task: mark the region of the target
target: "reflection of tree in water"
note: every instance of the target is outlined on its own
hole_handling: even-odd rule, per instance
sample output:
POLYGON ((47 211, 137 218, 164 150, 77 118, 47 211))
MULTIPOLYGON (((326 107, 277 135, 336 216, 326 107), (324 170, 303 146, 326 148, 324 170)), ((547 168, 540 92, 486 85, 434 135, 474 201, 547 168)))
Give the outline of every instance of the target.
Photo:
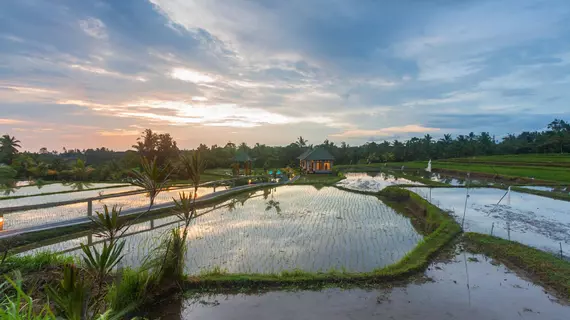
POLYGON ((88 189, 92 187, 92 183, 77 181, 73 182, 65 183, 63 185, 71 188, 71 190, 76 191, 82 191, 86 189, 88 189))
POLYGON ((266 205, 266 211, 270 211, 274 207, 278 215, 279 214, 281 213, 280 203, 277 201, 273 200, 269 200, 266 205))
POLYGON ((1 184, 0 185, 0 190, 4 196, 9 196, 12 194, 16 193, 16 191, 20 188, 16 187, 15 183, 3 183, 1 184))

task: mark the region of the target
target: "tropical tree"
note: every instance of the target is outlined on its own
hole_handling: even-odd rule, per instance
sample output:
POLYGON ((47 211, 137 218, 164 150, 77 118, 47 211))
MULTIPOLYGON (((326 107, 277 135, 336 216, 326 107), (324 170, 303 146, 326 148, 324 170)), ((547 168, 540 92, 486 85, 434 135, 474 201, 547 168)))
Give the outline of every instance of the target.
POLYGON ((6 134, 0 138, 0 160, 4 163, 9 165, 13 163, 12 162, 16 154, 19 152, 18 149, 21 148, 21 141, 17 140, 14 136, 10 136, 6 134))
POLYGON ((94 170, 91 166, 87 166, 84 160, 79 159, 78 158, 76 162, 71 169, 71 172, 74 178, 81 181, 87 180, 89 176, 94 170))

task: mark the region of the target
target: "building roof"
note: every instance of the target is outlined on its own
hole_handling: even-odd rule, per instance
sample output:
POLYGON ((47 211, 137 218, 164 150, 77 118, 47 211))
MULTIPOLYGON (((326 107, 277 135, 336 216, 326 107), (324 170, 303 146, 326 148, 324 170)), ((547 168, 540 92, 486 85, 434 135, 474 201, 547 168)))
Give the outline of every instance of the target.
POLYGON ((300 160, 334 160, 334 156, 332 156, 328 150, 318 147, 320 148, 310 149, 306 151, 300 156, 297 158, 300 160))
POLYGON ((298 158, 297 156, 297 159, 302 160, 310 153, 314 150, 310 148, 309 148, 303 152, 298 158))
POLYGON ((233 158, 233 161, 240 162, 246 162, 254 160, 245 152, 240 150, 236 154, 233 158))

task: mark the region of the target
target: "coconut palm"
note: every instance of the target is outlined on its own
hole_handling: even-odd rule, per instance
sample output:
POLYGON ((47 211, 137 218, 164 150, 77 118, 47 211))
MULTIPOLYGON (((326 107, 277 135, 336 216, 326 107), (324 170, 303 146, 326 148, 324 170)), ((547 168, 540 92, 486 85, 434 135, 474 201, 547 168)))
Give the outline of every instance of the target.
POLYGON ((20 141, 15 138, 8 135, 3 135, 0 139, 0 155, 7 164, 12 164, 15 155, 19 152, 18 149, 21 148, 20 141))
POLYGON ((79 158, 72 168, 71 171, 74 177, 78 180, 86 180, 88 177, 94 170, 92 167, 86 165, 84 161, 80 159, 79 158))

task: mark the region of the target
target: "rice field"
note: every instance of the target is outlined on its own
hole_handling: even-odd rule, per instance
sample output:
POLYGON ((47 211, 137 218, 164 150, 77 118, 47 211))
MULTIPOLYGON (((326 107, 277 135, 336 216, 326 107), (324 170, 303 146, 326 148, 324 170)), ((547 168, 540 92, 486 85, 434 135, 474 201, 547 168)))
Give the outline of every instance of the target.
POLYGON ((124 186, 122 187, 117 187, 102 189, 79 191, 67 193, 44 195, 38 195, 21 198, 0 200, 0 208, 6 208, 49 203, 55 203, 59 202, 84 199, 97 197, 139 190, 141 188, 134 186, 124 186))
POLYGON ((379 191, 389 186, 406 184, 407 185, 421 185, 423 184, 404 178, 399 178, 384 172, 371 172, 367 173, 344 173, 346 179, 339 181, 336 185, 353 190, 374 192, 379 191))
MULTIPOLYGON (((4 223, 3 230, 7 230, 25 228, 43 225, 49 223, 60 222, 87 216, 87 201, 73 204, 36 209, 6 213, 3 216, 4 223)), ((125 210, 141 208, 146 208, 149 204, 149 199, 147 194, 142 193, 140 194, 114 197, 93 201, 93 214, 97 211, 102 211, 104 205, 121 207, 125 210)), ((178 194, 182 192, 192 193, 194 188, 174 188, 160 193, 155 200, 155 204, 159 204, 171 202, 173 197, 178 198, 178 194)), ((198 188, 198 197, 214 192, 213 188, 205 187, 198 188)), ((51 195, 46 197, 52 197, 57 195, 51 195)))
MULTIPOLYGON (((566 201, 558 200, 525 193, 511 192, 509 197, 505 190, 490 188, 475 188, 469 190, 469 195, 465 217, 465 230, 475 232, 492 235, 506 239, 515 241, 547 251, 559 254, 561 245, 565 256, 570 256, 570 204, 566 201)), ((462 223, 467 189, 448 188, 408 188, 444 210, 449 210, 460 224, 462 223)))
POLYGON ((0 188, 0 199, 7 197, 16 197, 38 195, 48 193, 52 193, 70 191, 82 191, 92 189, 99 189, 104 188, 125 186, 124 183, 73 183, 66 184, 60 183, 50 183, 52 184, 39 185, 18 186, 14 188, 0 188))
MULTIPOLYGON (((370 271, 396 262, 416 246, 422 238, 414 229, 409 219, 397 213, 375 197, 342 191, 332 187, 318 189, 311 186, 283 186, 275 189, 255 192, 251 197, 240 200, 230 200, 216 207, 195 220, 188 235, 187 273, 195 274, 218 267, 233 273, 251 272, 262 273, 272 273, 284 270, 325 271, 332 269, 356 272, 370 271)), ((175 216, 139 223, 132 231, 142 231, 127 237, 125 266, 139 266, 144 258, 152 254, 151 248, 155 247, 165 232, 177 225, 175 216)), ((87 236, 79 239, 73 239, 28 251, 48 250, 75 255, 79 253, 78 244, 89 240, 87 236)))

